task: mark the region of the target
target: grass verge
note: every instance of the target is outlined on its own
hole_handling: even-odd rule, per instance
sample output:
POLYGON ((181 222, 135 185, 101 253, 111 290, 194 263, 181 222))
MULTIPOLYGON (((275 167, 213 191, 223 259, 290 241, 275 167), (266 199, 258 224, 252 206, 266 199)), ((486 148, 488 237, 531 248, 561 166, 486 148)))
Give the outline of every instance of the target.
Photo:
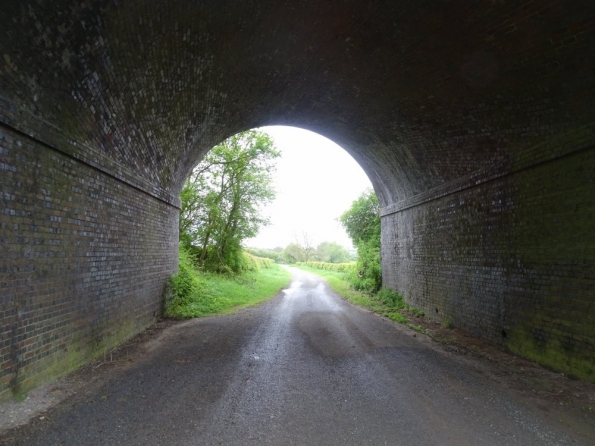
POLYGON ((167 317, 182 318, 192 318, 210 315, 227 314, 234 312, 239 309, 258 304, 272 297, 290 282, 291 276, 289 272, 275 264, 267 267, 233 276, 199 271, 193 265, 192 258, 185 253, 180 252, 179 273, 170 280, 168 296, 165 301, 165 313, 167 317))
POLYGON ((422 311, 411 307, 405 302, 400 294, 392 290, 385 288, 381 289, 378 293, 372 294, 356 290, 352 288, 347 280, 348 272, 338 272, 318 269, 303 265, 293 265, 298 268, 312 273, 324 278, 335 292, 350 302, 369 309, 396 322, 403 324, 419 332, 426 332, 422 326, 413 324, 409 321, 409 313, 418 317, 423 317, 424 315, 422 311))

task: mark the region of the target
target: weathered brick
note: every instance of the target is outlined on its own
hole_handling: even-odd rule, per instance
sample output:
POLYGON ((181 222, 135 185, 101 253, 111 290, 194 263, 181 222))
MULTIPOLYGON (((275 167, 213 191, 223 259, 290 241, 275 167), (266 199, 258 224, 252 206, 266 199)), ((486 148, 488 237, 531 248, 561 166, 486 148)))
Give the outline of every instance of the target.
POLYGON ((79 364, 113 342, 115 332, 133 333, 149 323, 168 272, 174 269, 178 194, 191 167, 214 145, 239 130, 274 123, 300 126, 330 137, 352 154, 371 178, 383 209, 383 268, 386 285, 404 291, 407 298, 437 318, 447 317, 464 328, 550 365, 577 371, 592 380, 595 264, 593 165, 595 106, 595 3, 560 0, 521 2, 449 2, 330 0, 299 3, 290 1, 192 2, 177 0, 48 3, 35 0, 4 0, 0 17, 0 229, 1 339, 10 339, 9 362, 24 383, 35 383, 47 366, 79 364), (36 339, 36 351, 44 352, 25 368, 13 363, 26 339, 36 339), (35 329, 23 339, 23 308, 34 309, 35 329), (577 332, 585 339, 581 345, 568 343, 577 332))
MULTIPOLYGON (((48 184, 63 184, 60 170, 51 168, 63 159, 31 141, 23 141, 23 145, 10 150, 11 156, 23 151, 23 159, 35 159, 46 167, 32 175, 28 165, 21 162, 18 175, 24 180, 29 177, 35 179, 30 190, 34 198, 15 205, 25 209, 34 206, 35 232, 47 232, 52 237, 36 238, 18 237, 24 232, 19 225, 6 228, 12 236, 2 246, 2 252, 9 248, 35 264, 21 264, 17 258, 0 258, 0 283, 13 283, 15 299, 5 300, 4 290, 0 308, 4 328, 0 335, 7 338, 2 349, 1 393, 16 384, 37 383, 41 378, 33 375, 37 369, 26 366, 50 358, 48 364, 63 364, 58 370, 66 371, 84 362, 141 330, 154 320, 154 314, 159 312, 164 281, 175 268, 177 239, 175 228, 177 224, 177 208, 135 188, 120 184, 109 176, 102 177, 80 163, 73 165, 81 179, 92 174, 97 184, 102 182, 103 194, 118 196, 121 201, 128 200, 131 204, 125 207, 115 200, 105 203, 100 212, 89 212, 89 220, 80 220, 74 216, 82 209, 97 209, 94 198, 82 194, 76 201, 68 201, 69 189, 58 186, 50 192, 48 184), (53 227, 54 223, 68 220, 75 231, 91 222, 104 226, 102 230, 81 231, 73 244, 70 234, 53 227), (60 213, 34 204, 50 194, 56 199, 62 194, 65 205, 60 213), (118 298, 106 300, 101 296, 110 288, 119 288, 118 298), (59 253, 69 260, 68 269, 59 261, 47 262, 43 259, 56 259, 59 253), (107 261, 108 255, 118 257, 121 267, 116 269, 107 261), (98 277, 100 288, 83 280, 90 275, 98 277), (104 236, 103 230, 110 232, 105 242, 98 246, 95 240, 104 236), (156 258, 161 259, 157 266, 151 262, 156 258), (110 223, 118 217, 118 225, 110 223), (14 374, 18 372, 18 381, 14 381, 14 374), (92 261, 97 255, 102 261, 92 261), (10 374, 11 379, 2 379, 10 374)), ((8 144, 4 138, 0 144, 8 144)))
POLYGON ((402 292, 408 302, 436 320, 448 320, 457 326, 559 370, 565 370, 587 379, 595 380, 595 314, 589 310, 594 303, 595 278, 593 272, 595 261, 593 250, 588 249, 593 240, 591 217, 595 212, 595 149, 581 150, 561 160, 554 159, 532 167, 515 171, 502 170, 496 178, 451 194, 435 194, 424 202, 412 206, 407 203, 403 211, 393 206, 382 219, 383 241, 382 255, 384 284, 402 292))

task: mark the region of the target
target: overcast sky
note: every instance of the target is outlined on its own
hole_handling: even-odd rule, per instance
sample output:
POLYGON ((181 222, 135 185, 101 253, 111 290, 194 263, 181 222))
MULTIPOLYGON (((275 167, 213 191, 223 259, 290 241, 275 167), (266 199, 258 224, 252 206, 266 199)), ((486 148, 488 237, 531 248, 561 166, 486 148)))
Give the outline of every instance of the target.
POLYGON ((260 128, 273 138, 275 145, 281 152, 281 157, 278 161, 274 184, 277 195, 276 200, 265 208, 265 214, 270 217, 271 225, 262 228, 258 236, 245 241, 245 246, 269 249, 286 246, 295 240, 295 236, 301 237, 303 232, 307 232, 315 246, 324 241, 336 242, 348 249, 353 245, 341 226, 336 220, 366 188, 372 187, 367 176, 349 154, 331 141, 315 133, 292 127, 273 126, 260 128))

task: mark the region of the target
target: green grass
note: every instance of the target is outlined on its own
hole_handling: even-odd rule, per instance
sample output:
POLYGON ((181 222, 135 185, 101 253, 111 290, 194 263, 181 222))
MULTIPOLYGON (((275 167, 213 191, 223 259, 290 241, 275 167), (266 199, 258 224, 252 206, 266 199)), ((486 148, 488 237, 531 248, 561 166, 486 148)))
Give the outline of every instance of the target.
POLYGON ((399 312, 391 312, 386 314, 386 316, 392 320, 403 324, 407 324, 408 320, 406 316, 399 312))
POLYGON ((294 266, 317 275, 325 279, 334 291, 348 301, 355 304, 369 309, 392 320, 405 325, 420 333, 425 331, 422 326, 412 324, 404 313, 405 310, 419 317, 425 316, 423 312, 411 307, 405 302, 400 294, 392 290, 384 288, 375 294, 371 294, 353 289, 347 280, 348 272, 340 272, 317 269, 302 264, 294 265, 294 266))
POLYGON ((254 271, 250 271, 237 275, 230 275, 210 273, 199 271, 194 267, 191 256, 181 250, 179 270, 178 274, 169 280, 169 294, 165 302, 165 313, 167 317, 184 318, 190 318, 221 314, 229 314, 239 309, 258 304, 272 297, 290 282, 291 276, 286 270, 275 264, 254 271))
POLYGON ((442 327, 445 328, 452 328, 453 326, 453 325, 450 319, 446 319, 442 321, 442 327))
POLYGON ((13 400, 17 402, 22 402, 26 400, 27 398, 27 394, 20 390, 13 394, 13 400))
POLYGON ((351 288, 346 278, 348 274, 347 272, 340 272, 316 269, 305 265, 292 265, 298 268, 312 273, 324 278, 335 292, 347 300, 353 303, 370 309, 379 313, 388 308, 383 303, 370 294, 351 288))

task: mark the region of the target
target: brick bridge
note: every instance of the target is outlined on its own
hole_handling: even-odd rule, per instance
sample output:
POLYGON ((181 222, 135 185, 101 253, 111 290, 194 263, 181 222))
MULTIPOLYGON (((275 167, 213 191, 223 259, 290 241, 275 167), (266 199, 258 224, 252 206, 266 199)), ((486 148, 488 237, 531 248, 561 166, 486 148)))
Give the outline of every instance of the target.
POLYGON ((430 316, 450 323, 541 363, 595 382, 595 3, 591 0, 478 1, 458 0, 361 1, 357 0, 268 1, 176 0, 2 0, 0 22, 0 394, 24 390, 83 363, 150 325, 160 310, 165 279, 176 269, 179 191, 191 168, 212 146, 236 132, 253 127, 276 124, 304 127, 336 141, 357 160, 371 179, 382 205, 382 260, 384 285, 401 291, 409 302, 430 316))

